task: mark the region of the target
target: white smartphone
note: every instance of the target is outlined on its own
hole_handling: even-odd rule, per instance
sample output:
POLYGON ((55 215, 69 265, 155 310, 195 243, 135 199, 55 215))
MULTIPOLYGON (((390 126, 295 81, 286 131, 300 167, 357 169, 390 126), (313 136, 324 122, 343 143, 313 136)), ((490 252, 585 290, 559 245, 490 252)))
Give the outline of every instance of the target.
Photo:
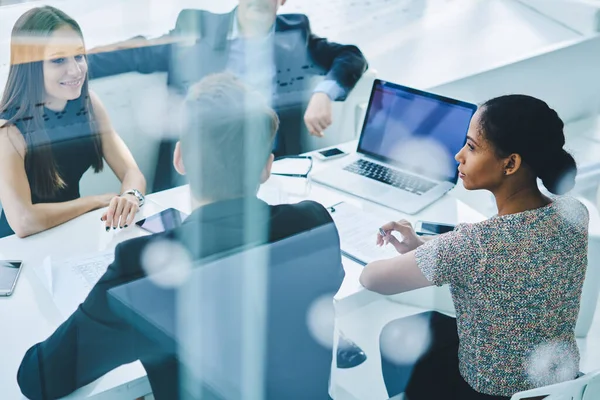
POLYGON ((425 235, 431 236, 446 233, 454 230, 455 225, 424 221, 417 221, 415 225, 415 231, 417 234, 422 236, 425 235))
POLYGON ((0 260, 0 296, 10 296, 14 291, 15 286, 21 271, 22 261, 16 260, 0 260))
POLYGON ((327 160, 339 158, 349 154, 337 148, 331 148, 325 150, 319 151, 316 153, 316 157, 321 160, 327 160))

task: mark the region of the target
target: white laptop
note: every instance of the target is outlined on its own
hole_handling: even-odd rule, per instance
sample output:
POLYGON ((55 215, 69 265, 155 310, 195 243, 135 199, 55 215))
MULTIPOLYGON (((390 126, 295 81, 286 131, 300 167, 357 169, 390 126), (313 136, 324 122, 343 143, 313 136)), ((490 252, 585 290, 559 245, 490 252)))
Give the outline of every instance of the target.
POLYGON ((409 214, 414 214, 438 199, 455 186, 458 178, 457 163, 453 156, 464 146, 470 121, 477 108, 476 105, 377 79, 374 82, 357 150, 342 161, 314 175, 312 180, 409 214))

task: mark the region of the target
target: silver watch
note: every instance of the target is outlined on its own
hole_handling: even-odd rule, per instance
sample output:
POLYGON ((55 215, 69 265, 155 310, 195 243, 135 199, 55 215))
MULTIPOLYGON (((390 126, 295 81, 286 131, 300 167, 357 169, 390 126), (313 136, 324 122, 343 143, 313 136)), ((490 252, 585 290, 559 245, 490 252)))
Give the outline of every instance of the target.
POLYGON ((126 191, 121 195, 121 196, 129 194, 135 196, 138 200, 139 204, 139 208, 143 206, 145 202, 145 198, 144 196, 139 190, 135 189, 131 189, 126 191))

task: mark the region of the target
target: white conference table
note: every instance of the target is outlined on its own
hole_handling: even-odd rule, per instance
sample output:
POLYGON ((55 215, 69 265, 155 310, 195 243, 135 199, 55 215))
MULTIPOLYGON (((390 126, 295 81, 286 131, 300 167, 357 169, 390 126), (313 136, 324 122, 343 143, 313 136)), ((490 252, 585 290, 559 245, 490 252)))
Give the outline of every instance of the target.
MULTIPOLYGON (((22 399, 16 380, 16 375, 21 359, 28 348, 51 334, 63 320, 48 293, 34 269, 40 267, 47 256, 59 260, 114 248, 119 242, 146 234, 140 228, 133 226, 125 230, 105 232, 100 221, 101 210, 96 210, 51 230, 23 239, 12 236, 0 239, 0 259, 20 259, 24 261, 24 266, 14 294, 7 298, 0 298, 0 320, 2 324, 0 331, 0 377, 1 399, 22 399)), ((418 219, 451 223, 480 221, 486 218, 484 214, 477 211, 450 193, 416 215, 406 215, 394 210, 312 183, 308 192, 304 194, 291 194, 286 188, 297 185, 303 178, 285 178, 273 176, 260 190, 259 196, 271 204, 293 202, 308 199, 317 201, 328 207, 343 200, 381 218, 382 222, 390 220, 404 218, 414 223, 418 219)), ((68 398, 131 400, 150 392, 150 387, 141 364, 137 362, 119 368, 72 394, 68 398)), ((357 310, 381 300, 382 296, 365 290, 358 281, 362 266, 348 259, 343 260, 346 277, 336 297, 336 318, 342 320, 357 310)), ((149 195, 147 203, 140 212, 138 219, 146 217, 168 207, 173 207, 185 212, 191 212, 188 185, 149 195)), ((324 162, 315 159, 313 172, 344 159, 324 162)), ((414 304, 421 307, 406 307, 407 313, 413 313, 428 308, 427 304, 414 304)), ((351 152, 356 146, 356 141, 339 146, 351 152)), ((407 303, 418 302, 408 294, 407 303)), ((433 297, 432 304, 436 304, 435 291, 433 297)), ((428 288, 434 291, 439 288, 428 288)))

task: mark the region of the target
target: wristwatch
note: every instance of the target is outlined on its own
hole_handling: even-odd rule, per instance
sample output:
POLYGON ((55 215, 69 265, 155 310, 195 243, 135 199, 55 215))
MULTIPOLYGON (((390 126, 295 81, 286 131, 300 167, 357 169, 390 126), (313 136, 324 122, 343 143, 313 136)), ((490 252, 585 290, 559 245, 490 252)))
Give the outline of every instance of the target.
POLYGON ((121 195, 121 196, 129 194, 132 195, 137 198, 139 203, 139 207, 141 207, 143 206, 145 202, 145 198, 144 196, 139 190, 135 189, 131 189, 126 191, 121 195))

